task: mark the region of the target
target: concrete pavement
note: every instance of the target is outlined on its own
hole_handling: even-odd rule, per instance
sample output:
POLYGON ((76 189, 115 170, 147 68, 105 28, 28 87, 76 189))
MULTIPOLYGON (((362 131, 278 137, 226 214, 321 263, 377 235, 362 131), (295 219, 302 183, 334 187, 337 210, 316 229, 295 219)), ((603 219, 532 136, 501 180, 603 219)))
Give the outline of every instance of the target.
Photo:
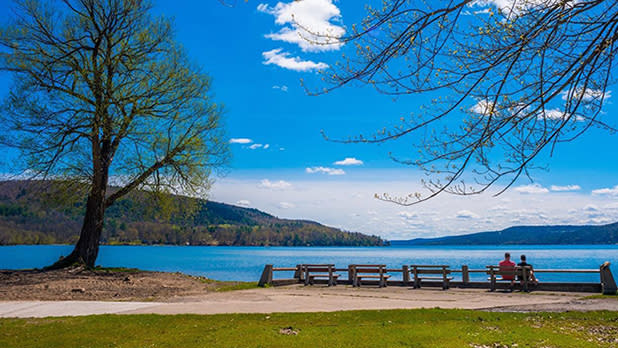
POLYGON ((533 292, 529 294, 521 293, 490 293, 485 290, 467 289, 450 289, 445 291, 434 289, 413 289, 405 287, 371 288, 354 288, 347 286, 328 287, 318 286, 290 286, 286 287, 247 290, 218 293, 209 293, 198 297, 180 298, 170 302, 118 302, 96 301, 0 301, 0 317, 27 317, 72 316, 99 314, 134 314, 141 313, 174 314, 260 313, 285 312, 311 312, 374 309, 448 308, 515 310, 532 310, 536 307, 546 310, 584 310, 605 309, 618 311, 618 300, 582 300, 590 294, 533 292))

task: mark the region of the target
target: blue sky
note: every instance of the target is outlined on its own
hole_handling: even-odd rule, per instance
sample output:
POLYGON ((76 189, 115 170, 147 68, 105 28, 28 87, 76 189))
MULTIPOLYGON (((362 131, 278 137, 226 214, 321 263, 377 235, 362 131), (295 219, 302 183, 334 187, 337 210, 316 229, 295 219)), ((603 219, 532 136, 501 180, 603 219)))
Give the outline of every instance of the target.
MULTIPOLYGON (((299 38, 288 16, 293 13, 298 21, 337 32, 346 30, 364 15, 364 1, 305 0, 297 1, 236 1, 234 6, 226 7, 215 1, 182 1, 154 0, 155 12, 175 19, 177 41, 183 44, 191 58, 213 77, 213 91, 218 101, 225 105, 225 122, 233 155, 227 175, 216 180, 210 195, 211 199, 260 209, 279 217, 309 219, 348 230, 380 235, 386 238, 404 239, 495 230, 514 225, 610 223, 618 220, 618 155, 615 150, 616 136, 595 129, 574 142, 559 146, 554 156, 543 161, 549 165, 549 171, 534 171, 534 184, 522 177, 509 192, 497 197, 487 194, 476 197, 441 196, 425 204, 405 208, 373 199, 374 193, 405 194, 419 190, 422 174, 416 169, 399 165, 388 158, 389 151, 404 157, 413 154, 412 138, 384 145, 341 144, 325 141, 320 133, 321 129, 337 138, 372 132, 385 126, 397 124, 399 118, 417 110, 426 98, 416 96, 393 99, 360 84, 351 85, 321 96, 308 96, 300 83, 300 78, 316 90, 322 87, 316 68, 332 65, 350 47, 334 45, 314 46, 299 38)), ((618 109, 610 97, 604 111, 610 121, 618 109)), ((0 95, 8 91, 9 77, 4 73, 0 78, 0 95)), ((3 1, 0 12, 8 5, 3 1)))

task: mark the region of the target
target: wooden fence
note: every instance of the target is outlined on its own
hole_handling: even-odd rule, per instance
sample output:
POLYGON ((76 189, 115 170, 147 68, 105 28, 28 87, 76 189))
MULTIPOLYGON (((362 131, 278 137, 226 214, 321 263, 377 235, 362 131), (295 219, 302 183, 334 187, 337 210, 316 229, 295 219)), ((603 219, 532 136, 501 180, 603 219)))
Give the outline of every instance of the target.
MULTIPOLYGON (((386 282, 387 286, 445 287, 445 282, 440 280, 435 277, 431 279, 420 277, 412 272, 422 269, 442 267, 444 276, 451 275, 456 277, 449 278, 448 287, 454 288, 506 289, 511 286, 510 282, 491 282, 490 277, 490 267, 498 266, 488 266, 484 269, 470 269, 466 264, 458 269, 452 269, 447 266, 427 265, 404 265, 399 268, 386 268, 385 272, 392 275, 401 273, 401 280, 389 278, 386 282), (470 274, 480 273, 489 278, 485 281, 471 280, 470 274)), ((599 282, 579 282, 557 281, 547 282, 542 279, 537 285, 531 286, 532 290, 579 292, 590 292, 608 294, 616 294, 617 290, 616 282, 611 272, 609 262, 605 262, 597 269, 534 269, 535 275, 550 274, 599 274, 599 282)), ((259 283, 260 286, 278 286, 305 283, 306 272, 304 272, 304 265, 300 264, 293 267, 274 267, 271 263, 264 267, 259 283), (278 272, 294 272, 292 278, 275 278, 274 274, 278 272)), ((348 274, 347 278, 338 277, 333 283, 333 279, 315 279, 316 284, 333 284, 352 285, 354 281, 353 264, 345 268, 332 268, 333 272, 348 274)), ((366 281, 363 285, 379 285, 378 281, 366 281)), ((514 289, 522 289, 521 281, 515 281, 514 289)))

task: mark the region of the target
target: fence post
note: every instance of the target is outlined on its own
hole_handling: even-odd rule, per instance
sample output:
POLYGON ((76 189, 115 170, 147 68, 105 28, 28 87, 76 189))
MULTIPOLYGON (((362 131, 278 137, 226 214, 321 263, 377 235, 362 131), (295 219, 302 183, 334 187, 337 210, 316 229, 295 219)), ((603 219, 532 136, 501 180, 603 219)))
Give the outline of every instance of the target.
POLYGON ((462 281, 463 285, 467 285, 469 282, 469 267, 466 265, 462 265, 462 281))
POLYGON ((530 274, 530 270, 529 266, 523 266, 522 269, 523 288, 524 292, 528 292, 528 281, 530 274))
POLYGON ((413 265, 414 283, 414 288, 419 288, 421 287, 421 283, 418 274, 418 270, 416 265, 413 265))
POLYGON ((294 278, 299 280, 300 283, 303 279, 302 274, 302 269, 301 271, 302 265, 298 264, 297 266, 296 264, 296 269, 294 274, 294 278))
POLYGON ((354 271, 354 266, 352 265, 348 265, 348 279, 351 285, 354 287, 356 286, 354 271))
POLYGON ((600 274, 602 289, 602 293, 608 295, 615 295, 618 290, 617 286, 610 269, 610 262, 606 262, 600 266, 600 274))
POLYGON ((494 266, 490 266, 490 291, 495 291, 496 285, 496 278, 494 268, 494 266))
POLYGON ((410 274, 409 270, 408 265, 404 265, 402 266, 403 282, 406 287, 409 284, 410 280, 410 274))
POLYGON ((448 266, 444 266, 442 267, 443 285, 443 290, 445 290, 449 288, 448 283, 447 274, 447 270, 446 270, 448 266))
POLYGON ((260 279, 258 283, 258 286, 263 287, 266 285, 270 285, 272 284, 273 276, 273 266, 274 265, 270 264, 265 265, 265 266, 260 279))

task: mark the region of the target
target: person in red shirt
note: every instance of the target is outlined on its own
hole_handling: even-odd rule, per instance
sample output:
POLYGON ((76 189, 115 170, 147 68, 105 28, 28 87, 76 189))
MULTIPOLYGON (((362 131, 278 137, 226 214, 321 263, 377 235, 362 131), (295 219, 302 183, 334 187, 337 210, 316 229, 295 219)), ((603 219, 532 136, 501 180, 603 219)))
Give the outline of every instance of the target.
MULTIPOLYGON (((510 253, 506 251, 504 260, 500 261, 499 264, 499 268, 500 272, 511 272, 515 270, 516 265, 514 262, 510 260, 510 253)), ((514 282, 515 284, 515 279, 514 274, 503 274, 502 277, 503 280, 510 280, 511 282, 509 289, 511 291, 513 290, 514 282)))

